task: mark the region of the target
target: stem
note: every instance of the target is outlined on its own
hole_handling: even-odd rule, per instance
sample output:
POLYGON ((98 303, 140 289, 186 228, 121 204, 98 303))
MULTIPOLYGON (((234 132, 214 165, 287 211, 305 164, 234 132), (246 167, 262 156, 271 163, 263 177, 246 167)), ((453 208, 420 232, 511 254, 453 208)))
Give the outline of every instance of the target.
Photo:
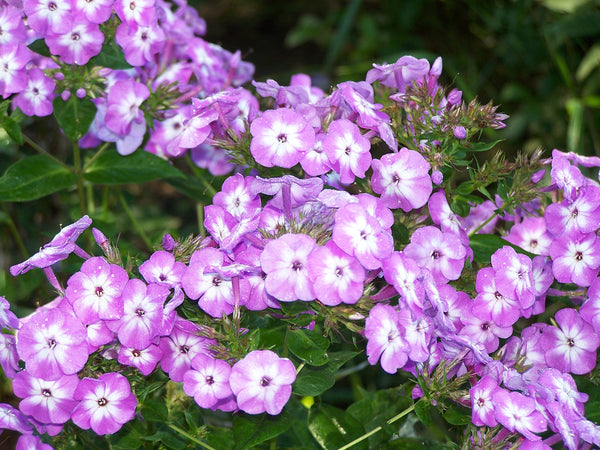
MULTIPOLYGON (((378 432, 384 428, 382 426, 378 426, 372 430, 340 448, 337 450, 344 450, 348 449, 378 432)), ((386 422, 386 425, 390 425, 398 420, 403 417, 407 415, 414 410, 415 404, 413 403, 410 407, 406 409, 386 422)))
POLYGON ((494 212, 494 214, 487 219, 470 233, 469 233, 468 237, 471 237, 484 227, 492 220, 497 216, 498 216, 498 212, 494 212))
POLYGON ((74 167, 75 173, 77 177, 77 188, 78 194, 81 213, 82 216, 87 214, 86 201, 85 197, 85 193, 83 181, 83 173, 81 163, 81 154, 79 146, 77 142, 73 142, 73 147, 74 167))
POLYGON ((195 437, 178 427, 172 424, 168 423, 167 422, 167 426, 191 441, 203 447, 208 450, 216 450, 215 448, 195 437))
POLYGON ((9 212, 5 202, 1 202, 2 208, 6 215, 7 219, 7 225, 23 257, 27 259, 29 256, 28 252, 21 237, 15 224, 9 212))
POLYGON ((111 142, 105 142, 98 150, 94 155, 83 167, 83 171, 85 172, 105 150, 109 147, 110 143, 111 142))
POLYGON ((45 150, 39 145, 28 137, 27 135, 23 134, 23 138, 26 143, 35 150, 39 153, 44 155, 50 158, 51 159, 64 167, 69 168, 67 169, 72 170, 72 168, 68 165, 54 156, 49 153, 45 150))
POLYGON ((119 191, 119 198, 126 213, 128 217, 132 223, 136 231, 140 236, 146 246, 147 246, 148 250, 152 251, 152 245, 150 240, 143 229, 139 223, 135 218, 132 213, 121 191, 119 191))

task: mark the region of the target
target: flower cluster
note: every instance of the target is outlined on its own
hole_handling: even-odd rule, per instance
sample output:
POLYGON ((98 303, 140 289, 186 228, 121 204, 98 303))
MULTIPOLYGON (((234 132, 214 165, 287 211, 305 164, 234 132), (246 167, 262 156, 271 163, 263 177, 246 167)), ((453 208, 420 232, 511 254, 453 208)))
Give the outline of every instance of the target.
POLYGON ((119 0, 51 2, 37 0, 0 3, 0 63, 5 68, 0 74, 0 96, 11 99, 13 107, 30 116, 46 116, 51 114, 57 101, 89 101, 96 116, 80 142, 81 147, 95 147, 103 142, 115 143, 119 153, 126 155, 134 152, 145 140, 144 149, 165 158, 179 158, 190 148, 194 148, 192 158, 199 165, 218 175, 228 173, 233 167, 224 152, 205 145, 201 149, 194 142, 207 132, 212 121, 225 117, 232 123, 241 124, 257 106, 256 100, 246 91, 240 92, 239 102, 232 104, 219 116, 216 112, 205 117, 191 119, 194 108, 189 101, 235 88, 250 80, 254 71, 253 65, 241 60, 240 52, 232 53, 201 38, 206 33, 206 23, 186 1, 178 1, 175 6, 163 0, 119 0), (111 57, 102 55, 112 51, 111 57))
POLYGON ((461 91, 444 89, 438 82, 443 63, 405 56, 393 64, 375 65, 360 82, 343 81, 326 94, 300 73, 286 87, 273 80, 252 83, 266 108, 241 84, 251 77, 251 67, 222 49, 200 39, 205 25, 182 0, 175 12, 161 0, 73 2, 66 5, 25 0, 22 9, 5 5, 0 14, 1 59, 7 68, 0 76, 0 92, 26 113, 34 111, 28 91, 36 89, 41 111, 50 112, 50 101, 67 77, 65 65, 86 66, 92 81, 74 95, 93 98, 97 116, 80 145, 114 142, 123 155, 142 145, 150 117, 154 122, 144 149, 166 157, 178 157, 191 148, 192 158, 215 173, 227 173, 235 162, 243 172, 228 177, 204 211, 204 227, 210 236, 176 240, 166 235, 162 247, 136 266, 125 264, 100 230, 92 231, 105 256, 91 256, 74 242, 92 223, 87 216, 67 227, 30 259, 11 268, 14 276, 41 267, 60 296, 25 318, 17 319, 0 297, 0 363, 20 401, 19 410, 3 405, 0 426, 23 432, 22 442, 42 445, 33 430, 55 436, 67 422, 102 435, 114 433, 133 418, 137 409, 136 381, 162 371, 203 409, 279 415, 292 397, 292 387, 306 365, 320 365, 294 347, 288 360, 276 354, 288 344, 265 344, 251 319, 280 320, 292 331, 324 332, 316 340, 349 332, 366 350, 366 360, 392 375, 404 370, 419 381, 412 394, 435 404, 449 399, 471 409, 472 427, 481 427, 468 438, 475 448, 507 442, 526 448, 546 449, 557 443, 574 450, 583 442, 600 446, 600 428, 584 416, 587 394, 579 391, 574 377, 595 371, 600 340, 600 184, 588 175, 600 166, 600 160, 554 150, 552 158, 522 157, 513 166, 496 157, 476 172, 467 167, 466 153, 476 148, 468 139, 485 128, 502 128, 507 117, 490 104, 463 103, 461 91), (131 69, 98 69, 92 58, 100 52, 105 34, 113 36, 131 69), (85 260, 63 287, 51 267, 73 253, 85 260), (33 54, 23 43, 44 39, 53 59, 33 54), (451 170, 462 165, 470 178, 457 185, 451 170), (218 169, 214 158, 228 163, 218 169))

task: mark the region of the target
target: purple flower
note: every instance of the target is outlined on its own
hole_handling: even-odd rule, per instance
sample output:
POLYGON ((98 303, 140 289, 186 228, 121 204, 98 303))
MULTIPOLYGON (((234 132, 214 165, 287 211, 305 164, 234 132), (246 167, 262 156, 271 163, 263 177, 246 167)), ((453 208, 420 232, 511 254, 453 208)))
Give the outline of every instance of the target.
POLYGON ((347 253, 355 256, 366 269, 377 269, 381 267, 382 261, 389 257, 393 250, 393 238, 390 232, 382 227, 378 219, 374 217, 359 203, 349 203, 337 211, 335 215, 335 223, 333 229, 332 239, 339 247, 347 253))
POLYGON ((51 380, 57 379, 64 375, 74 374, 83 368, 88 358, 88 349, 86 340, 87 334, 84 325, 73 315, 58 308, 36 312, 20 329, 17 334, 17 350, 21 359, 25 362, 27 371, 33 376, 51 380))
POLYGON ((360 129, 353 123, 346 119, 339 119, 332 122, 329 126, 327 133, 322 142, 323 149, 327 155, 329 159, 331 167, 340 174, 340 181, 345 184, 352 183, 356 177, 363 178, 371 163, 370 144, 369 140, 361 134, 360 129))
POLYGON ((459 278, 466 258, 466 250, 457 236, 452 233, 444 233, 437 228, 431 226, 416 229, 411 237, 411 241, 406 247, 404 251, 406 255, 416 261, 419 267, 430 271, 437 283, 443 284, 451 280, 455 280, 459 278))
POLYGON ((579 310, 581 317, 587 322, 593 325, 595 332, 600 336, 600 278, 596 278, 590 286, 587 292, 587 298, 579 310))
POLYGON ((397 310, 388 305, 377 304, 371 310, 368 317, 365 322, 365 336, 368 341, 366 351, 369 363, 373 366, 381 357, 381 366, 387 373, 394 374, 407 363, 409 354, 411 350, 409 345, 403 337, 403 329, 399 323, 397 310))
POLYGON ((213 199, 213 205, 221 206, 238 221, 247 218, 253 218, 260 212, 261 206, 260 196, 255 193, 251 192, 251 188, 255 179, 252 177, 245 177, 239 173, 226 179, 222 186, 221 191, 216 194, 213 199))
POLYGON ((187 296, 194 300, 198 299, 199 307, 204 311, 213 317, 220 318, 223 314, 227 315, 232 313, 234 301, 232 282, 211 270, 210 267, 219 267, 227 263, 228 258, 222 251, 212 248, 204 248, 194 252, 190 260, 190 263, 182 278, 182 286, 187 296))
POLYGON ((518 432, 530 440, 534 441, 542 439, 538 435, 534 434, 545 431, 547 427, 547 422, 543 415, 536 409, 536 403, 534 399, 526 396, 518 392, 512 392, 502 389, 497 389, 493 394, 493 401, 495 409, 495 415, 498 422, 511 432, 518 432))
POLYGON ((116 432, 127 422, 133 419, 137 404, 137 400, 131 389, 128 380, 121 374, 112 372, 103 374, 98 379, 82 378, 74 394, 75 399, 80 401, 72 415, 73 422, 82 429, 91 429, 98 435, 112 434, 116 432))
POLYGON ((74 0, 72 5, 75 13, 86 18, 86 20, 92 23, 100 24, 108 20, 111 17, 114 0, 74 0))
POLYGON ((123 49, 126 61, 133 66, 143 66, 148 62, 152 62, 155 54, 160 52, 165 47, 165 35, 163 29, 153 22, 150 26, 145 26, 134 24, 129 25, 125 22, 118 26, 115 39, 116 41, 123 49))
POLYGON ((499 343, 499 338, 507 338, 512 335, 513 330, 511 326, 503 327, 498 326, 489 318, 485 316, 481 317, 477 316, 471 312, 465 311, 461 317, 461 320, 464 325, 458 334, 467 337, 471 343, 479 343, 483 345, 488 354, 498 349, 499 343))
POLYGON ((538 255, 549 255, 549 251, 552 240, 552 236, 548 232, 546 227, 548 207, 545 212, 545 217, 526 217, 519 223, 514 224, 507 235, 503 238, 509 242, 520 247, 525 250, 538 255))
POLYGON ((314 290, 318 300, 329 306, 334 306, 341 303, 354 304, 359 300, 363 293, 364 288, 365 270, 356 258, 347 254, 338 247, 333 241, 329 241, 325 246, 316 248, 308 257, 308 269, 309 275, 314 284, 314 290))
POLYGON ((250 414, 259 414, 265 412, 272 415, 279 414, 291 396, 292 384, 296 378, 296 371, 292 362, 286 358, 280 358, 273 352, 269 350, 256 350, 251 352, 233 366, 229 380, 231 388, 236 397, 239 408, 243 411, 250 414))
POLYGON ((158 345, 150 344, 149 346, 143 349, 139 349, 121 346, 117 359, 122 364, 135 367, 145 376, 148 376, 154 369, 162 357, 162 352, 158 345))
POLYGON ((181 286, 181 279, 186 269, 185 264, 175 260, 173 254, 163 250, 152 253, 150 259, 139 265, 139 273, 143 276, 147 283, 154 283, 173 288, 177 286, 181 286))
POLYGON ((515 297, 503 295, 496 287, 496 273, 493 268, 486 267, 479 270, 477 274, 476 285, 477 295, 473 303, 472 313, 479 317, 490 317, 495 324, 500 327, 510 327, 518 320, 521 315, 521 305, 515 297))
POLYGON ((141 104, 149 97, 150 91, 144 84, 136 82, 131 79, 118 81, 110 87, 107 98, 108 99, 106 115, 105 117, 106 125, 111 131, 120 135, 126 135, 130 133, 133 122, 140 123, 144 121, 144 115, 140 108, 141 104))
POLYGON ((541 343, 545 353, 545 360, 549 367, 576 374, 584 374, 589 372, 596 366, 596 352, 600 344, 600 338, 589 324, 584 321, 576 310, 571 308, 563 308, 554 315, 558 327, 548 326, 544 328, 541 343))
POLYGON ((0 333, 0 365, 6 377, 10 378, 14 377, 15 373, 20 370, 19 363, 19 356, 16 349, 16 345, 15 336, 7 334, 0 333))
POLYGON ((497 421, 494 414, 494 403, 492 399, 494 393, 498 388, 498 382, 493 378, 489 376, 483 376, 469 391, 472 408, 472 423, 477 426, 482 426, 486 425, 490 427, 497 425, 497 421))
POLYGON ((159 345, 163 355, 160 361, 162 370, 166 372, 173 381, 179 382, 183 381, 185 372, 191 368, 193 359, 200 354, 209 354, 211 346, 216 345, 215 341, 198 335, 198 327, 191 322, 178 318, 175 323, 172 333, 167 337, 161 337, 159 345))
POLYGON ((42 443, 40 436, 32 435, 28 435, 24 434, 19 437, 15 450, 53 450, 53 448, 50 444, 42 443))
POLYGON ((17 317, 10 309, 10 302, 4 297, 0 296, 0 331, 5 328, 19 329, 19 322, 17 317))
POLYGON ((0 94, 4 99, 12 94, 20 92, 24 90, 28 83, 26 72, 26 66, 32 57, 32 52, 25 46, 18 42, 0 45, 0 65, 3 69, 0 73, 0 94))
POLYGON ((425 59, 417 59, 412 56, 402 56, 394 64, 373 64, 374 68, 368 71, 366 77, 366 82, 371 83, 378 81, 382 84, 396 89, 400 92, 405 92, 407 86, 410 86, 412 82, 421 81, 429 74, 430 68, 429 62, 425 59))
POLYGON ((503 295, 509 298, 514 298, 518 300, 523 308, 527 308, 531 306, 535 299, 535 294, 533 285, 532 266, 532 262, 530 258, 525 255, 519 254, 510 246, 505 246, 495 252, 491 257, 491 264, 495 271, 495 281, 498 291, 503 295))
POLYGON ((156 14, 155 0, 116 0, 114 6, 115 11, 118 17, 124 22, 133 25, 137 24, 140 25, 150 25, 157 19, 156 14))
POLYGON ((575 200, 571 201, 567 199, 560 203, 552 203, 545 209, 544 214, 548 231, 557 237, 565 233, 580 233, 585 234, 593 232, 597 229, 600 222, 600 188, 590 185, 579 188, 575 200))
POLYGON ((315 134, 313 129, 300 114, 290 109, 282 108, 275 110, 267 110, 251 123, 250 130, 253 137, 250 146, 250 150, 257 163, 267 167, 279 166, 285 168, 290 168, 297 164, 314 144, 315 134))
POLYGON ((47 34, 45 40, 52 54, 60 56, 63 61, 68 64, 84 65, 94 56, 99 55, 104 39, 104 35, 100 30, 98 24, 88 22, 87 20, 75 20, 70 28, 62 32, 47 34))
POLYGON ((0 430, 8 429, 17 431, 24 434, 29 434, 33 432, 33 427, 25 415, 20 411, 8 404, 0 403, 0 430))
POLYGON ((309 276, 308 265, 309 254, 316 248, 316 242, 310 236, 303 234, 286 234, 277 239, 270 241, 265 247, 260 257, 261 266, 266 275, 265 284, 267 292, 282 301, 293 301, 298 300, 309 301, 315 299, 315 292, 309 276))
POLYGON ((394 252, 391 256, 383 261, 382 268, 385 279, 388 283, 392 284, 401 297, 401 301, 414 313, 421 313, 423 308, 423 302, 425 298, 425 292, 422 284, 419 280, 421 276, 421 270, 415 261, 409 257, 403 252, 394 252))
POLYGON ((38 0, 23 0, 23 9, 27 17, 27 25, 40 34, 44 35, 48 32, 62 33, 68 31, 72 25, 71 2, 38 0))
POLYGON ((27 31, 22 18, 22 11, 11 5, 5 3, 0 11, 0 29, 2 29, 2 34, 0 34, 0 45, 3 46, 15 42, 26 42, 27 31))
POLYGON ((37 68, 31 68, 27 75, 27 86, 14 97, 13 106, 18 107, 28 116, 37 116, 42 117, 51 114, 53 109, 52 102, 54 95, 55 82, 44 74, 42 70, 37 68))
POLYGON ((322 175, 330 171, 331 167, 328 157, 323 148, 323 139, 326 135, 323 133, 318 133, 315 138, 315 142, 313 146, 309 148, 300 162, 301 168, 310 176, 317 176, 322 175))
POLYGON ((123 303, 121 299, 121 294, 128 280, 128 276, 125 270, 116 265, 107 263, 102 257, 93 257, 84 262, 81 267, 81 271, 76 273, 70 277, 67 283, 66 298, 71 303, 76 314, 84 324, 91 324, 100 320, 117 320, 123 315, 123 303))
POLYGON ((432 191, 432 183, 428 173, 430 165, 420 154, 402 147, 398 153, 383 155, 380 161, 376 159, 372 161, 373 173, 371 181, 373 190, 380 195, 385 205, 392 209, 401 208, 406 212, 424 206, 427 202, 432 191))
POLYGON ((10 268, 11 275, 15 276, 27 272, 33 267, 42 268, 48 267, 59 261, 66 259, 72 252, 76 251, 76 246, 75 242, 81 233, 90 226, 92 222, 90 218, 86 215, 74 223, 63 228, 48 244, 44 245, 40 251, 25 261, 10 268))
POLYGON ((169 287, 152 283, 147 285, 139 279, 130 279, 124 287, 122 296, 123 314, 118 320, 107 322, 109 328, 117 333, 119 341, 125 346, 140 349, 146 348, 160 333, 163 317, 163 305, 169 294, 169 287))
POLYGON ((564 236, 559 239, 554 239, 550 248, 550 253, 553 263, 552 269, 556 280, 562 283, 572 283, 582 286, 589 286, 597 276, 600 265, 600 250, 599 239, 595 233, 584 234, 577 233, 564 236))
POLYGON ((16 374, 12 384, 15 395, 23 399, 19 405, 20 410, 25 414, 31 416, 38 421, 42 423, 48 423, 61 424, 66 422, 70 419, 72 411, 78 403, 74 398, 74 392, 78 385, 79 381, 77 375, 66 375, 54 380, 46 380, 34 377, 26 371, 21 371, 16 374))
POLYGON ((216 405, 219 401, 229 398, 233 393, 229 384, 229 380, 231 371, 231 367, 226 361, 213 358, 207 355, 199 354, 192 361, 192 369, 185 372, 183 380, 183 388, 187 395, 192 396, 198 405, 203 408, 211 408, 216 405))

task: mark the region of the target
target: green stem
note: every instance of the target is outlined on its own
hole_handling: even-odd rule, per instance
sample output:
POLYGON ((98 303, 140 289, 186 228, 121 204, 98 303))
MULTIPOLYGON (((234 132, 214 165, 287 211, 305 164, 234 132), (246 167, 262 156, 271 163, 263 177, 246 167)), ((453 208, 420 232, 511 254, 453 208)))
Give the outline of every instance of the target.
POLYGON ((73 149, 74 167, 75 173, 77 177, 77 188, 78 194, 81 213, 82 216, 87 214, 87 210, 85 196, 84 183, 82 167, 81 162, 81 152, 79 146, 77 142, 73 142, 73 149))
POLYGON ((473 236, 475 234, 484 227, 492 220, 497 216, 498 216, 498 212, 496 212, 486 220, 471 232, 468 236, 469 237, 473 236))
POLYGON ((83 168, 83 172, 85 172, 105 150, 109 147, 110 143, 111 142, 105 142, 98 150, 90 160, 85 164, 83 168))
POLYGON ((168 423, 167 424, 168 428, 169 427, 189 440, 195 443, 208 450, 216 450, 215 448, 195 437, 191 435, 182 429, 172 424, 168 423))
MULTIPOLYGON (((344 450, 348 449, 371 436, 382 430, 383 428, 382 426, 378 426, 372 430, 340 448, 337 450, 344 450)), ((411 406, 392 418, 387 421, 385 425, 390 425, 403 417, 407 415, 414 410, 415 404, 411 405, 411 406)))
POLYGON ((136 231, 144 242, 148 249, 148 250, 152 251, 152 245, 150 240, 141 226, 137 220, 133 215, 121 191, 119 191, 119 198, 121 202, 125 212, 132 223, 136 231))
POLYGON ((44 155, 48 157, 57 163, 70 170, 72 170, 72 168, 68 165, 54 156, 49 153, 45 150, 39 145, 28 137, 27 135, 23 134, 23 138, 26 143, 35 150, 39 153, 44 155))
POLYGON ((27 259, 29 255, 23 241, 13 220, 9 212, 5 202, 1 202, 3 211, 5 212, 7 219, 7 225, 18 247, 24 258, 27 259))

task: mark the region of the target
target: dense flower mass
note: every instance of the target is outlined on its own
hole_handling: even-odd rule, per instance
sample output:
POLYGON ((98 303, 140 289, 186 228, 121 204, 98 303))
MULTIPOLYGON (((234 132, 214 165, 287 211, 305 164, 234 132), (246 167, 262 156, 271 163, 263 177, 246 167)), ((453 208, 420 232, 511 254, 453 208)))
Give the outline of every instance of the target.
MULTIPOLYGON (((57 297, 19 320, 7 299, 0 297, 0 366, 11 382, 19 406, 0 404, 0 428, 19 431, 21 448, 43 448, 56 433, 78 434, 74 427, 100 435, 141 441, 161 440, 168 429, 198 444, 222 421, 235 430, 214 439, 246 439, 243 429, 261 423, 267 428, 248 435, 272 438, 293 428, 304 407, 331 387, 345 362, 364 358, 342 370, 351 376, 367 365, 379 366, 393 380, 416 380, 412 394, 420 420, 436 404, 450 422, 457 407, 470 407, 470 423, 462 438, 466 447, 486 448, 600 445, 600 428, 585 417, 589 397, 578 384, 583 374, 596 390, 600 328, 600 188, 596 179, 600 160, 555 150, 547 160, 537 153, 512 165, 493 158, 476 173, 465 159, 473 140, 485 128, 502 128, 507 117, 491 105, 464 104, 461 92, 441 85, 442 62, 404 56, 391 64, 374 64, 362 80, 341 82, 325 93, 304 74, 294 74, 288 87, 273 80, 253 83, 256 96, 243 85, 252 79, 253 67, 239 56, 202 39, 206 23, 182 0, 171 4, 162 0, 43 2, 0 2, 0 93, 10 107, 30 116, 46 116, 60 107, 90 112, 85 129, 65 132, 78 148, 99 148, 90 160, 99 160, 110 142, 122 156, 145 150, 170 161, 181 157, 215 175, 228 175, 217 188, 203 178, 201 190, 188 177, 184 183, 187 195, 214 191, 212 202, 199 210, 205 235, 187 238, 164 237, 162 248, 124 258, 100 230, 92 230, 99 249, 85 251, 76 242, 93 221, 87 215, 67 226, 30 258, 9 268, 13 277, 41 267, 57 297), (207 417, 201 427, 189 412, 174 420, 177 410, 198 406, 207 417), (67 268, 77 267, 64 281, 53 270, 69 258, 67 268), (249 419, 245 415, 283 416, 284 427, 275 418, 249 419), (123 58, 102 57, 110 47, 123 58), (157 424, 139 434, 146 419, 157 424), (181 430, 185 421, 193 430, 181 430)), ((359 423, 351 416, 320 404, 307 415, 314 438, 324 422, 359 423)))

